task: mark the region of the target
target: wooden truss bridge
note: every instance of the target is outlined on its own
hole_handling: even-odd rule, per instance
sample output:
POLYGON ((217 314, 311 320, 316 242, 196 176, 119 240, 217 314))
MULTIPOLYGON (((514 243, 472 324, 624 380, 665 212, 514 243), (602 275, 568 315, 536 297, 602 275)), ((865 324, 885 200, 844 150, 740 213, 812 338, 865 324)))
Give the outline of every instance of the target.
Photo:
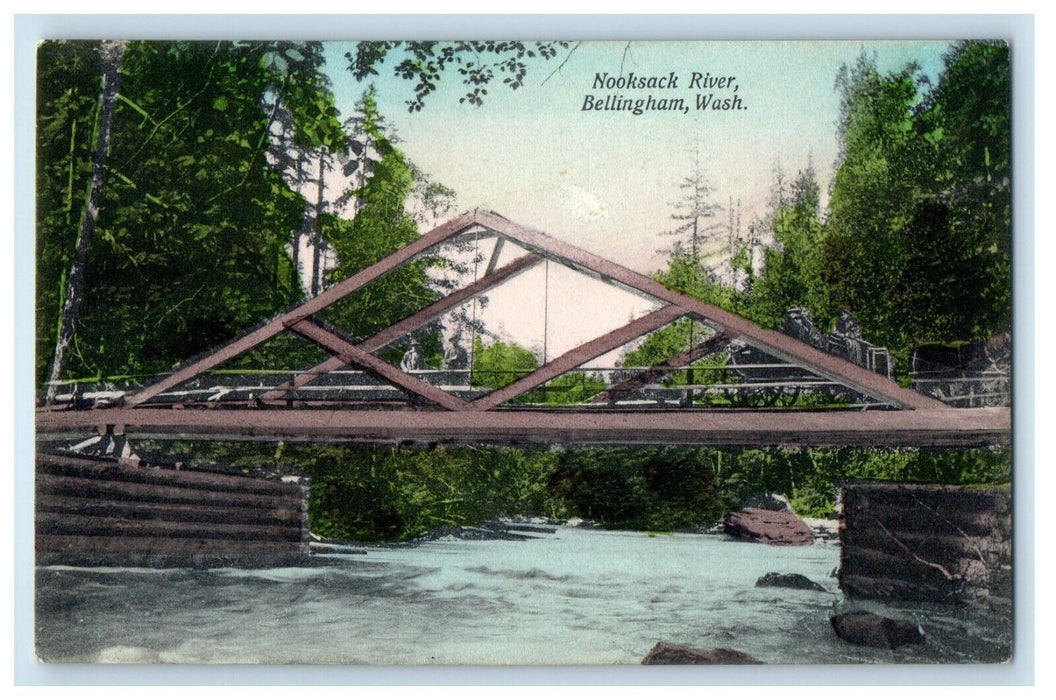
POLYGON ((396 252, 204 356, 189 361, 150 384, 132 390, 86 393, 68 402, 38 407, 36 422, 38 437, 83 437, 85 433, 223 439, 451 443, 618 445, 671 444, 722 446, 909 446, 962 447, 1007 444, 1012 430, 1009 407, 957 409, 899 385, 888 377, 779 332, 763 329, 741 317, 669 289, 650 278, 490 212, 473 211, 445 223, 396 252), (535 370, 497 387, 474 382, 471 367, 427 368, 393 359, 417 332, 544 261, 561 265, 647 299, 653 308, 624 325, 544 362, 535 370), (488 243, 490 251, 484 275, 366 338, 326 321, 326 311, 406 264, 427 259, 443 246, 488 243), (559 406, 541 399, 547 387, 574 372, 582 376, 592 361, 686 319, 701 329, 696 341, 650 368, 609 367, 595 372, 607 386, 589 396, 559 406), (223 367, 279 338, 291 335, 329 356, 292 372, 223 373, 223 367), (732 347, 750 350, 753 359, 737 364, 732 347), (705 366, 700 361, 723 353, 729 360, 705 366), (691 380, 668 381, 680 371, 691 380))

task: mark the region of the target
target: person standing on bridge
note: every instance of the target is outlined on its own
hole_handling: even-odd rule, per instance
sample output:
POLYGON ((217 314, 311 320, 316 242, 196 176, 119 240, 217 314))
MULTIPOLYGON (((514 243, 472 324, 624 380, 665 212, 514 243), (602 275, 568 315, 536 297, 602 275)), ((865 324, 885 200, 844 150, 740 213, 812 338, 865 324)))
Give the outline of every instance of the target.
POLYGON ((403 371, 408 372, 415 371, 423 369, 423 364, 418 341, 412 338, 409 349, 404 354, 400 366, 403 371))
POLYGON ((452 337, 443 355, 441 368, 445 370, 462 370, 467 369, 469 362, 468 354, 461 344, 461 332, 452 337))

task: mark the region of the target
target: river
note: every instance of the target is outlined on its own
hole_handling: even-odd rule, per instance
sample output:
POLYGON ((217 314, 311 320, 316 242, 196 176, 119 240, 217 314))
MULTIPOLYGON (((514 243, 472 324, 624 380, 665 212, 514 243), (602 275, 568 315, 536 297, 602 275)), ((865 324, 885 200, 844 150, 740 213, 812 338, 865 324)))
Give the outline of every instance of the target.
POLYGON ((926 635, 926 643, 893 651, 854 647, 835 638, 828 619, 842 597, 831 574, 839 560, 839 546, 775 547, 732 541, 720 535, 668 535, 561 528, 553 535, 525 541, 433 541, 414 546, 368 548, 365 554, 314 556, 315 566, 265 569, 161 569, 47 567, 37 568, 37 655, 48 661, 121 663, 412 664, 636 664, 659 639, 701 648, 723 647, 740 650, 768 663, 997 662, 1010 654, 1010 620, 966 608, 932 605, 895 608, 871 604, 869 609, 918 620, 926 635), (803 574, 825 587, 827 592, 754 587, 756 579, 769 571, 803 574))

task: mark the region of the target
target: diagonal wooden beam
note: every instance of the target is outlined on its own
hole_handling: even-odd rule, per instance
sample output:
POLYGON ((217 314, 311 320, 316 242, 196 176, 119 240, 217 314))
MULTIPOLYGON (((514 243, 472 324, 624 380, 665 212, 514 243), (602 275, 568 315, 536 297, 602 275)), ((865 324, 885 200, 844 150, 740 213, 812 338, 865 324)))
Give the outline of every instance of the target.
POLYGON ((877 374, 844 359, 821 351, 782 333, 764 329, 745 319, 722 309, 669 289, 653 279, 540 232, 517 224, 493 212, 476 210, 472 215, 475 222, 500 234, 527 249, 568 265, 589 269, 613 282, 681 307, 685 311, 699 316, 718 331, 725 330, 732 335, 741 337, 762 350, 785 361, 800 365, 823 377, 839 383, 880 401, 902 408, 943 410, 946 406, 935 399, 899 386, 892 380, 877 374))
POLYGON ((187 364, 160 380, 142 389, 135 394, 126 398, 125 404, 131 407, 139 405, 153 397, 197 376, 263 343, 281 333, 286 329, 281 317, 273 320, 200 359, 187 364))
POLYGON ((452 411, 467 410, 470 404, 397 368, 361 349, 350 342, 310 321, 305 320, 291 327, 293 331, 333 352, 346 364, 354 364, 374 373, 408 392, 422 397, 452 411))
POLYGON ((260 400, 264 402, 271 402, 281 400, 289 391, 298 389, 310 383, 319 377, 342 368, 348 364, 340 355, 335 355, 312 367, 297 374, 290 380, 279 385, 260 396, 260 400))
POLYGON ((495 271, 505 243, 505 239, 501 235, 496 237, 496 242, 489 261, 485 275, 490 275, 495 271))
POLYGON ((126 405, 134 407, 146 401, 271 339, 292 325, 322 310, 436 245, 454 237, 466 229, 476 225, 474 211, 462 215, 436 228, 385 258, 327 289, 322 293, 200 359, 190 362, 164 378, 148 386, 126 399, 126 405))
POLYGON ((542 260, 541 256, 529 254, 513 261, 502 268, 461 289, 451 293, 418 312, 397 322, 357 345, 366 352, 374 352, 405 335, 419 328, 443 313, 532 267, 542 260))
MULTIPOLYGON (((438 300, 432 304, 358 344, 357 347, 369 353, 373 353, 397 339, 419 328, 443 313, 532 267, 542 259, 534 254, 528 254, 491 273, 477 281, 438 300)), ((288 391, 300 388, 321 376, 341 368, 346 364, 337 357, 331 357, 315 366, 296 375, 289 381, 279 385, 260 397, 263 402, 280 400, 288 391)))
POLYGON ((466 229, 476 225, 475 214, 471 212, 460 216, 432 230, 377 262, 327 289, 322 293, 294 309, 285 315, 286 319, 296 321, 309 317, 340 300, 374 280, 401 266, 436 245, 452 238, 466 229))
POLYGON ((684 315, 685 311, 675 305, 669 305, 642 317, 624 326, 577 347, 552 360, 535 371, 504 388, 496 390, 472 402, 471 406, 476 410, 485 411, 522 394, 592 359, 615 349, 684 315))
POLYGON ((644 386, 662 379, 667 376, 704 357, 713 354, 730 342, 730 338, 724 333, 719 332, 714 334, 703 342, 677 355, 657 364, 618 384, 607 388, 590 399, 588 403, 604 403, 618 399, 620 395, 639 389, 644 386))

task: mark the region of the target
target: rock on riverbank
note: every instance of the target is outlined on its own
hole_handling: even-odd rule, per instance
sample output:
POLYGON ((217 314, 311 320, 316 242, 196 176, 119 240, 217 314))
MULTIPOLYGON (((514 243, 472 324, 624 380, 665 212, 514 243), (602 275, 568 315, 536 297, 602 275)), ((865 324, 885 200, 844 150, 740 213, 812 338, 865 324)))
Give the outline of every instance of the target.
POLYGON ((800 518, 790 511, 777 511, 751 507, 728 513, 723 520, 723 533, 732 536, 760 543, 789 546, 804 546, 814 544, 815 538, 814 530, 800 518))
POLYGON ((662 641, 654 646, 642 661, 642 665, 712 665, 735 664, 762 664, 763 662, 749 655, 739 651, 721 648, 707 650, 697 649, 662 641))
POLYGON ((830 620, 833 629, 839 638, 853 644, 875 648, 894 649, 907 644, 921 644, 924 640, 923 632, 917 624, 911 621, 890 618, 866 611, 854 611, 832 616, 830 620))

